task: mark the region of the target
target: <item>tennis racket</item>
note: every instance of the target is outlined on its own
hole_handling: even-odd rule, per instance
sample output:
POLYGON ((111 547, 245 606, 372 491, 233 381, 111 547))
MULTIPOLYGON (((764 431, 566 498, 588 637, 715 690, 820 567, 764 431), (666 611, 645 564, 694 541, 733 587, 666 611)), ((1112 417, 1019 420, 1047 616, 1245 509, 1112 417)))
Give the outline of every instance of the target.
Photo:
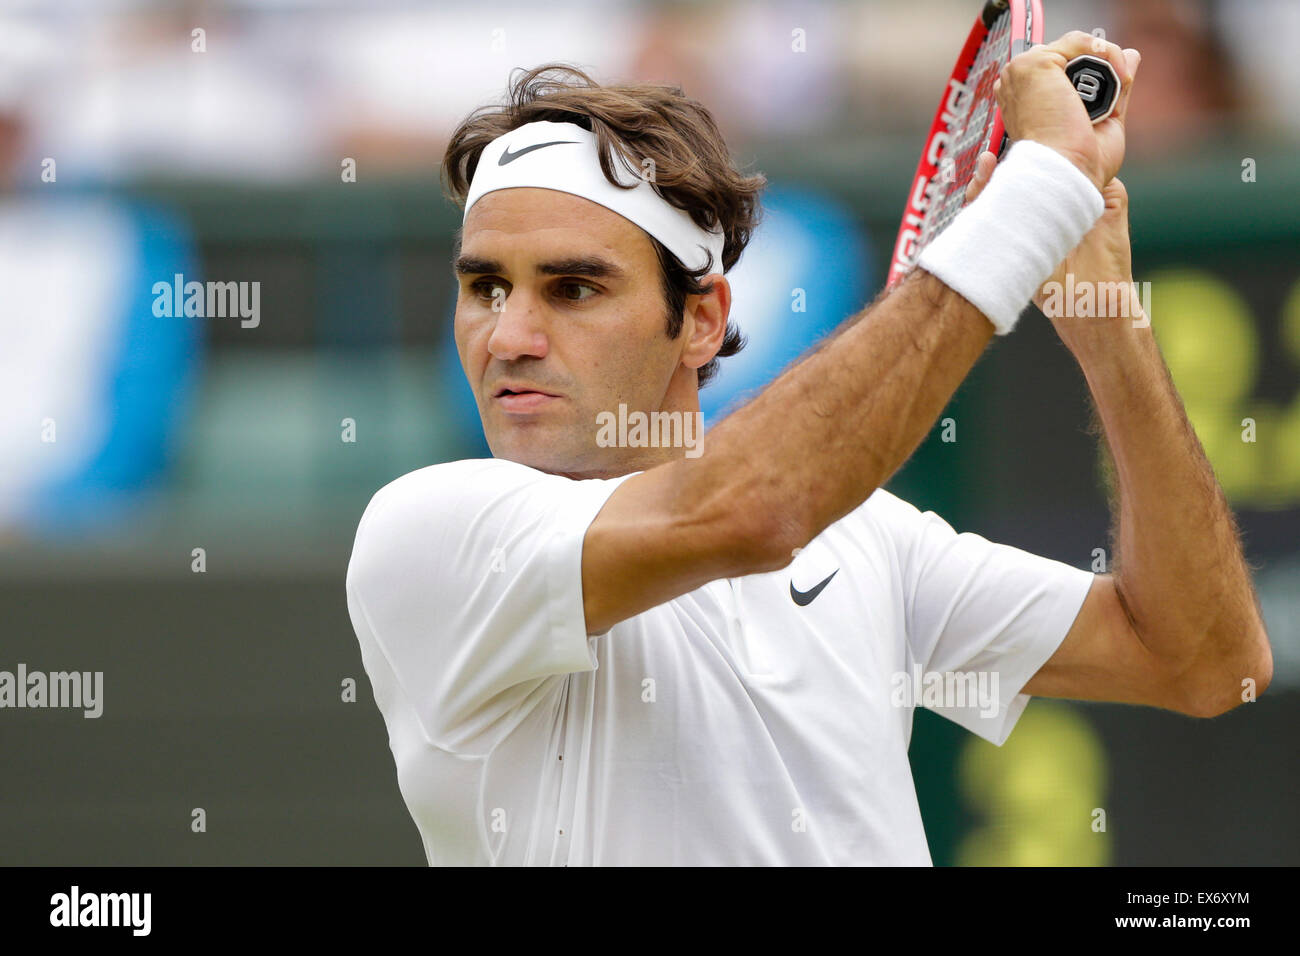
MULTIPOLYGON (((951 222, 964 205, 966 189, 974 174, 978 157, 991 148, 1000 159, 1007 146, 1007 138, 993 88, 1004 65, 1014 56, 1042 41, 1044 26, 1041 0, 988 0, 971 30, 943 92, 913 180, 895 244, 887 285, 892 285, 910 270, 923 249, 951 222)), ((1066 70, 1095 124, 1112 113, 1120 90, 1120 81, 1112 65, 1102 57, 1083 55, 1068 62, 1066 70)))

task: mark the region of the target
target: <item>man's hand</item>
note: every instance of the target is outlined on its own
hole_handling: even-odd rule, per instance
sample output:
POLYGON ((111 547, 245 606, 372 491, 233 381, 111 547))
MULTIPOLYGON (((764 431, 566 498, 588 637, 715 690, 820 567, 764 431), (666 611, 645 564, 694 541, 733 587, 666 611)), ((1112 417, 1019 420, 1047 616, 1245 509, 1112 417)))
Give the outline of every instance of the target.
POLYGON ((1051 44, 1037 45, 1013 58, 1002 70, 994 88, 1008 135, 1014 140, 1031 139, 1057 150, 1089 177, 1099 190, 1116 175, 1124 158, 1124 120, 1132 81, 1139 57, 1136 50, 1126 50, 1081 31, 1073 31, 1051 44), (1121 81, 1121 93, 1111 116, 1094 126, 1064 67, 1075 57, 1090 53, 1107 59, 1115 69, 1121 81))
POLYGON ((1142 319, 1142 310, 1132 275, 1127 193, 1122 181, 1114 177, 1102 191, 1106 209, 1102 217, 1079 245, 1069 254, 1034 298, 1034 303, 1052 322, 1063 342, 1072 349, 1080 334, 1092 330, 1111 328, 1121 315, 1128 321, 1142 319), (1072 274, 1074 288, 1090 282, 1096 291, 1117 283, 1121 294, 1128 297, 1127 308, 1117 300, 1118 315, 1103 314, 1110 300, 1097 292, 1096 317, 1074 317, 1072 309, 1064 309, 1061 289, 1065 286, 1067 273, 1072 274), (1055 282, 1055 302, 1060 308, 1055 307, 1044 291, 1055 282))
MULTIPOLYGON (((1131 272, 1131 251, 1128 224, 1128 196, 1122 181, 1115 177, 1101 190, 1106 207, 1102 216, 1081 242, 1066 258, 1034 296, 1033 302, 1052 322, 1063 342, 1073 350, 1072 342, 1077 341, 1079 333, 1092 329, 1110 327, 1115 316, 1080 317, 1063 314, 1071 310, 1055 308, 1049 300, 1050 291, 1057 292, 1055 301, 1063 304, 1061 297, 1067 273, 1074 274, 1074 287, 1080 287, 1081 283, 1092 283, 1095 289, 1107 288, 1109 283, 1118 283, 1124 295, 1129 296, 1128 311, 1120 310, 1119 315, 1131 320, 1143 318, 1131 272)), ((987 150, 977 159, 976 172, 966 190, 966 202, 972 201, 986 186, 996 166, 996 156, 987 150)), ((1097 309, 1103 308, 1099 295, 1097 309)))
MULTIPOLYGON (((1123 183, 1117 178, 1110 178, 1101 190, 1105 203, 1103 216, 1077 247, 1066 258, 1034 298, 1034 304, 1048 316, 1068 348, 1081 331, 1110 325, 1105 316, 1098 318, 1076 317, 1053 313, 1066 311, 1048 307, 1046 289, 1054 282, 1058 288, 1064 285, 1067 272, 1073 274, 1075 283, 1087 282, 1099 287, 1109 283, 1120 283, 1130 299, 1127 317, 1138 318, 1141 314, 1131 273, 1131 253, 1128 226, 1128 197, 1123 183)), ((1111 117, 1093 127, 1098 156, 1123 159, 1125 118, 1132 85, 1141 57, 1136 49, 1121 51, 1128 70, 1120 74, 1125 83, 1111 117)), ((978 157, 975 174, 967 188, 966 201, 970 202, 985 188, 996 166, 996 156, 990 151, 978 157)), ((1054 47, 1077 37, 1086 37, 1090 43, 1095 39, 1087 34, 1069 34, 1054 47)), ((1091 126, 1080 101, 1080 121, 1091 126)), ((1035 82, 1046 82, 1041 76, 1035 82)))

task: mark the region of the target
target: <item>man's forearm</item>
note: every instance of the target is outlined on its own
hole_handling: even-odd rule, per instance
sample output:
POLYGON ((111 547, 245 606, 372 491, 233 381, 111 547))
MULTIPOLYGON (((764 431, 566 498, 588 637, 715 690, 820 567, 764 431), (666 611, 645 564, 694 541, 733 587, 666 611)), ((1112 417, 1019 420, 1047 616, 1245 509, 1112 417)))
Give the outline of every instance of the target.
POLYGON ((746 476, 760 486, 747 488, 746 498, 753 506, 768 509, 782 542, 802 544, 860 504, 904 463, 924 438, 993 335, 993 326, 975 307, 930 274, 918 268, 889 294, 875 303, 820 348, 781 375, 755 399, 717 425, 710 433, 696 475, 703 484, 746 476))
POLYGON ((1069 344, 1085 374, 1113 461, 1117 488, 1112 506, 1117 524, 1115 572, 1119 591, 1137 633, 1152 652, 1185 673, 1192 693, 1223 701, 1241 691, 1241 678, 1252 677, 1261 691, 1271 678, 1271 661, 1255 595, 1232 513, 1184 410, 1149 327, 1134 329, 1129 321, 1097 322, 1072 336, 1069 344))
POLYGON ((856 508, 908 458, 994 334, 993 326, 970 302, 919 268, 805 358, 787 370, 755 398, 707 432, 702 456, 676 459, 638 474, 615 490, 584 534, 582 557, 583 606, 588 635, 602 634, 618 622, 717 579, 774 570, 790 564, 793 554, 834 521, 856 508))

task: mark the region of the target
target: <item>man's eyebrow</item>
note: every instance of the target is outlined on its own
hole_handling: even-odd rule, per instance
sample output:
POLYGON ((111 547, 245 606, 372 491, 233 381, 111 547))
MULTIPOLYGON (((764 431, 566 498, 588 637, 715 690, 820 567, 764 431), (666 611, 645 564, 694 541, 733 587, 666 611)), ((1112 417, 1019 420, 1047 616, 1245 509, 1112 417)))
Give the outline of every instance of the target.
POLYGON ((461 255, 455 260, 454 270, 457 275, 487 274, 501 271, 501 264, 495 260, 471 255, 461 255))
MULTIPOLYGON (((591 255, 564 258, 540 263, 535 267, 537 273, 544 275, 570 275, 601 279, 620 279, 626 277, 626 272, 612 261, 599 256, 591 255)), ((471 255, 460 255, 455 262, 455 272, 459 275, 501 273, 505 271, 500 262, 490 258, 471 255)))

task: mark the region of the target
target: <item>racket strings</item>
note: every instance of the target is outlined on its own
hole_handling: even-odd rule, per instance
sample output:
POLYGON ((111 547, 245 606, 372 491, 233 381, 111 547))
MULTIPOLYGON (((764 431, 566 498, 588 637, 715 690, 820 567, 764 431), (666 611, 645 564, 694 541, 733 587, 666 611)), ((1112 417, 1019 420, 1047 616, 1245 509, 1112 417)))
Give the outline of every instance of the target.
POLYGON ((949 145, 945 162, 951 164, 950 171, 943 174, 941 188, 937 190, 928 204, 922 224, 918 250, 926 245, 951 222, 963 207, 966 187, 973 177, 978 156, 988 148, 995 111, 994 83, 1007 60, 1010 44, 1011 16, 1004 14, 995 22, 981 45, 965 81, 969 91, 963 99, 963 107, 950 129, 949 145))

